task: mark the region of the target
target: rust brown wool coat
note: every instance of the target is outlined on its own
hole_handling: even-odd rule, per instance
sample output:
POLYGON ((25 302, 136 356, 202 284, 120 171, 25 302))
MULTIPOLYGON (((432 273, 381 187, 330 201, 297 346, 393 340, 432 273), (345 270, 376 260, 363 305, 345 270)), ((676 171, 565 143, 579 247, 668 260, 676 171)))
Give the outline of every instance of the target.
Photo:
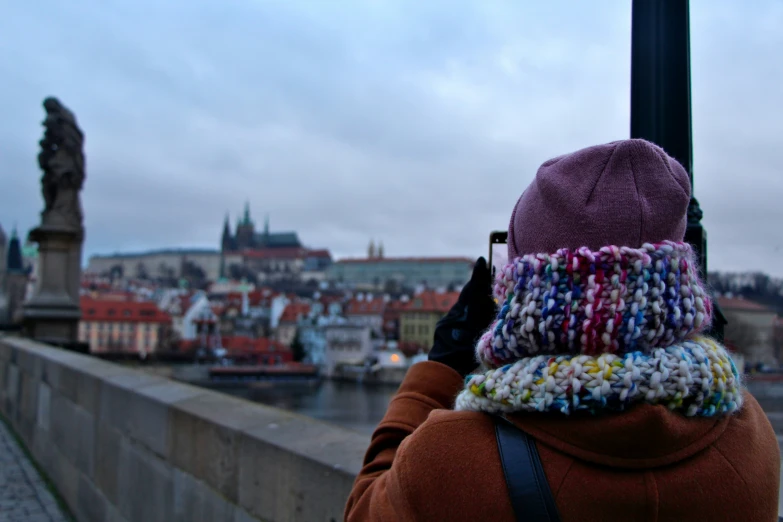
MULTIPOLYGON (((535 438, 544 468, 563 522, 651 521, 768 522, 777 521, 780 454, 775 432, 755 399, 747 393, 742 410, 733 416, 713 418, 687 418, 662 406, 640 405, 624 413, 588 418, 573 418, 552 414, 521 414, 509 417, 517 426, 535 438)), ((499 459, 492 419, 483 413, 450 411, 464 380, 454 370, 442 364, 428 361, 413 366, 390 404, 385 417, 373 435, 363 469, 357 477, 345 511, 346 521, 475 521, 510 522, 515 521, 499 459)))

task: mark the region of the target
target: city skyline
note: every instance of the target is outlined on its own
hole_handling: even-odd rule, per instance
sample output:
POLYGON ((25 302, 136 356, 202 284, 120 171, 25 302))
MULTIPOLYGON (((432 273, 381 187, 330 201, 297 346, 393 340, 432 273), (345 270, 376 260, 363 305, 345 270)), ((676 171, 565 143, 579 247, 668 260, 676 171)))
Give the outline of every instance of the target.
MULTIPOLYGON (((3 180, 0 195, 0 223, 8 233, 16 222, 22 236, 37 223, 42 204, 36 158, 44 96, 56 95, 75 113, 86 137, 87 178, 83 195, 87 233, 84 256, 175 247, 218 247, 225 212, 234 219, 248 200, 257 221, 269 213, 273 230, 296 230, 305 245, 329 248, 336 258, 363 256, 370 240, 383 241, 387 255, 487 255, 489 231, 505 228, 514 203, 543 160, 588 145, 629 136, 630 5, 605 2, 567 9, 541 5, 378 2, 333 4, 225 2, 218 7, 207 2, 66 5, 44 1, 12 4, 0 31, 0 44, 17 51, 0 57, 0 71, 8 79, 6 115, 0 123, 0 152, 3 180)), ((783 7, 771 1, 745 6, 733 2, 691 2, 695 192, 705 213, 711 270, 740 271, 761 270, 780 277, 783 270, 775 260, 783 241, 776 226, 783 218, 778 200, 783 190, 783 161, 774 153, 783 101, 776 91, 783 74, 777 67, 783 37, 776 30, 783 21, 783 7)))

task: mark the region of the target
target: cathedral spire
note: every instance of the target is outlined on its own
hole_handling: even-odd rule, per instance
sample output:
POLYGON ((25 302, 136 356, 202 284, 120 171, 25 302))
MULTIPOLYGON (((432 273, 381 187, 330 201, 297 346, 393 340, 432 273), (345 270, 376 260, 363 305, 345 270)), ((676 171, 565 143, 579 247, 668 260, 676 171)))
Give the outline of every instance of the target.
POLYGON ((230 228, 230 219, 228 211, 225 217, 222 235, 221 238, 221 245, 219 275, 220 279, 224 279, 226 274, 225 259, 225 255, 226 251, 233 250, 232 239, 230 228))
POLYGON ((250 212, 249 201, 246 201, 244 209, 243 225, 249 225, 252 223, 250 215, 250 212))
POLYGON ((225 216, 223 230, 223 239, 225 240, 226 237, 230 237, 231 233, 230 228, 230 219, 228 211, 225 216))
POLYGON ((368 248, 368 258, 370 259, 374 259, 376 255, 375 243, 371 239, 368 248))
POLYGON ((229 213, 226 213, 223 229, 221 237, 221 251, 229 251, 233 250, 233 238, 231 233, 229 213))

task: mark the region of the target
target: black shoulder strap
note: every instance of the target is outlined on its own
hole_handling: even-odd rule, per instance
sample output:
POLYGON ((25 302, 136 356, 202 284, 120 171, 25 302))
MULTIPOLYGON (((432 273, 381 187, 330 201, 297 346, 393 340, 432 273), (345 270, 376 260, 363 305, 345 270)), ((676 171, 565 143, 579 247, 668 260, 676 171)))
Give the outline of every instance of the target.
POLYGON ((526 433, 519 429, 503 417, 495 415, 495 423, 497 444, 512 505, 517 521, 532 522, 559 522, 559 517, 555 503, 540 461, 539 455, 534 442, 526 433))

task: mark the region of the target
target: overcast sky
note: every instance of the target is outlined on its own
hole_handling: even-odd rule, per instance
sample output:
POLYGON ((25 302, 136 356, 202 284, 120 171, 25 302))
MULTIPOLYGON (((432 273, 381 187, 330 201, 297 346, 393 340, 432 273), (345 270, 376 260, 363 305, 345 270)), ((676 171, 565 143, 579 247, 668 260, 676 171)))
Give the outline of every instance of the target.
MULTIPOLYGON (((86 135, 87 179, 83 195, 87 230, 86 255, 177 246, 217 247, 226 211, 234 221, 247 200, 260 227, 269 212, 272 230, 296 230, 308 246, 330 248, 337 257, 363 254, 370 239, 383 240, 388 255, 485 255, 489 230, 506 228, 514 202, 545 159, 589 145, 629 137, 630 1, 576 2, 357 0, 353 1, 171 0, 39 0, 3 2, 0 19, 0 222, 8 231, 16 222, 23 233, 36 224, 42 205, 36 157, 45 96, 54 95, 74 111, 86 135)), ((778 151, 783 132, 783 3, 777 0, 732 1, 696 0, 691 1, 695 191, 705 213, 711 270, 764 270, 783 277, 783 157, 778 151)))

